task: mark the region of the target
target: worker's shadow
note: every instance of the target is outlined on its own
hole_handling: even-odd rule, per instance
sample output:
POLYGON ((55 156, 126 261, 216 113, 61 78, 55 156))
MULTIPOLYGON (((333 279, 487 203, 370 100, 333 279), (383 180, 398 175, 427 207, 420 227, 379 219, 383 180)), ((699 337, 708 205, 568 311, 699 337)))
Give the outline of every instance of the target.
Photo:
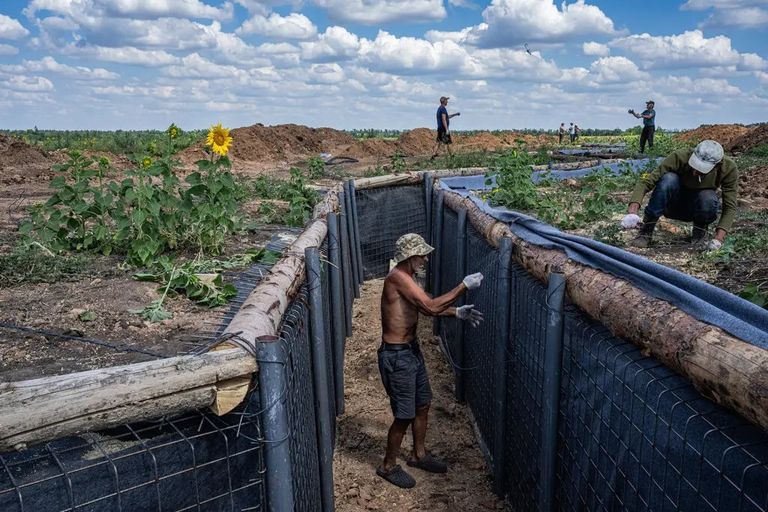
POLYGON ((336 452, 343 452, 363 463, 376 467, 380 465, 384 455, 387 439, 387 433, 390 425, 378 418, 359 416, 341 416, 339 419, 336 452))

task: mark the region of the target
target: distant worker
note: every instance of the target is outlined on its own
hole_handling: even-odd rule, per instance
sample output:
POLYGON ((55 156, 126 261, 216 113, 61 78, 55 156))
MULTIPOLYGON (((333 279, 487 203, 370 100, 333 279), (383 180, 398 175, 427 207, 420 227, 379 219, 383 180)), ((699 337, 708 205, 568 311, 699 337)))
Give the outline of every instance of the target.
POLYGON ((578 141, 578 137, 579 138, 581 133, 581 129, 577 126, 579 125, 574 125, 574 141, 578 141))
POLYGON ((559 144, 562 145, 563 139, 564 136, 566 131, 565 125, 566 124, 562 123, 561 124, 558 131, 559 140, 559 144))
POLYGON ((401 443, 410 425, 413 436, 413 447, 406 465, 434 473, 446 473, 447 464, 426 450, 425 445, 428 416, 432 395, 424 359, 417 337, 419 313, 431 316, 451 316, 470 323, 475 328, 483 319, 483 315, 471 305, 456 307, 451 306, 465 291, 480 288, 483 277, 481 273, 470 274, 452 290, 440 296, 432 298, 420 288, 413 276, 426 264, 433 249, 419 234, 409 233, 397 239, 394 260, 396 265, 385 278, 381 300, 382 342, 378 352, 378 365, 384 387, 389 397, 394 420, 388 431, 386 452, 382 465, 375 470, 379 476, 400 488, 412 488, 415 484, 414 478, 397 464, 401 443))
POLYGON ((570 143, 573 144, 575 140, 575 129, 574 124, 575 123, 571 122, 569 128, 569 135, 570 143))
POLYGON ((650 150, 653 148, 654 135, 655 131, 655 109, 654 111, 655 104, 653 100, 648 100, 646 103, 646 109, 640 114, 636 113, 632 108, 628 112, 638 119, 643 118, 643 127, 640 138, 640 152, 644 154, 645 145, 647 141, 650 150))
POLYGON ((647 176, 639 180, 630 199, 628 214, 620 221, 623 229, 641 228, 639 235, 629 242, 630 246, 644 248, 650 246, 657 221, 662 216, 686 222, 693 222, 691 241, 696 246, 708 250, 716 250, 721 247, 736 215, 738 195, 738 170, 734 160, 724 155, 723 147, 714 140, 704 140, 693 149, 677 150, 663 160, 657 169, 647 176), (719 187, 722 192, 722 213, 713 239, 706 241, 708 226, 717 219, 720 203, 717 193, 719 187), (643 196, 653 190, 641 222, 637 214, 643 196))
POLYGON ((447 109, 448 97, 444 96, 440 98, 440 105, 437 110, 436 116, 437 124, 437 137, 435 150, 431 158, 432 159, 436 158, 439 152, 441 145, 445 145, 447 149, 449 156, 452 156, 451 147, 452 142, 449 127, 451 118, 461 115, 457 112, 449 115, 447 109))

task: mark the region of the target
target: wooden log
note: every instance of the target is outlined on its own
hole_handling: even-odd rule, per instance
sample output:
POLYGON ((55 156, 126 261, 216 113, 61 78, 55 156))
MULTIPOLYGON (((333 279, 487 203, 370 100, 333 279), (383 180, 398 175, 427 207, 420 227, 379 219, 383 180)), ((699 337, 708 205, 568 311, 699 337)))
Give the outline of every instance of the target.
POLYGON ((552 269, 557 268, 565 273, 569 299, 590 317, 606 326, 614 335, 635 344, 670 368, 688 378, 698 391, 715 402, 730 409, 768 431, 768 351, 745 342, 716 327, 695 318, 667 302, 650 296, 629 282, 571 260, 561 251, 536 246, 514 235, 505 224, 484 213, 470 200, 453 193, 446 193, 443 203, 455 210, 461 207, 467 208, 469 220, 493 246, 498 246, 501 237, 510 236, 516 246, 513 254, 516 261, 540 281, 546 282, 552 269))
MULTIPOLYGON (((224 332, 224 334, 236 334, 241 342, 254 346, 258 337, 278 334, 282 318, 304 281, 305 270, 304 263, 304 250, 308 247, 319 247, 325 238, 327 231, 325 219, 317 218, 307 227, 288 249, 282 259, 273 266, 269 273, 250 294, 224 332)), ((213 412, 220 415, 225 414, 233 409, 245 398, 248 389, 245 379, 251 377, 241 377, 224 386, 219 386, 214 403, 210 406, 213 412)), ((220 348, 231 348, 235 346, 225 342, 220 348)), ((333 201, 328 201, 326 208, 333 207, 333 201)), ((247 357, 246 351, 239 349, 243 357, 247 357)))
POLYGON ((355 189, 369 189, 386 187, 391 186, 400 186, 416 184, 423 182, 423 175, 428 172, 433 173, 436 178, 458 176, 482 175, 488 170, 486 167, 473 167, 469 168, 447 169, 427 171, 416 171, 395 175, 389 175, 366 178, 359 178, 355 179, 355 189))
POLYGON ((105 428, 131 421, 158 418, 185 410, 208 407, 213 403, 218 385, 226 385, 226 381, 254 373, 257 367, 254 357, 244 357, 241 350, 228 350, 196 356, 184 356, 38 379, 0 384, 0 451, 63 436, 105 428))

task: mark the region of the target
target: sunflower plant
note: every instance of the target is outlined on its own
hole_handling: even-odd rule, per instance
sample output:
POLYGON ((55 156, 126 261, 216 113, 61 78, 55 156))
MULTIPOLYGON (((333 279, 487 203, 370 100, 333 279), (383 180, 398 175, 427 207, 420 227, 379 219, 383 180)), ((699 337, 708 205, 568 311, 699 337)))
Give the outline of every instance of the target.
POLYGON ((190 219, 189 229, 192 243, 199 248, 201 253, 205 248, 214 253, 218 253, 229 235, 243 229, 243 219, 238 213, 239 206, 246 196, 246 191, 235 179, 231 172, 231 163, 227 155, 232 142, 229 129, 225 128, 220 123, 210 127, 206 141, 213 153, 211 159, 197 161, 198 171, 191 174, 186 178, 189 188, 184 192, 183 207, 190 219))

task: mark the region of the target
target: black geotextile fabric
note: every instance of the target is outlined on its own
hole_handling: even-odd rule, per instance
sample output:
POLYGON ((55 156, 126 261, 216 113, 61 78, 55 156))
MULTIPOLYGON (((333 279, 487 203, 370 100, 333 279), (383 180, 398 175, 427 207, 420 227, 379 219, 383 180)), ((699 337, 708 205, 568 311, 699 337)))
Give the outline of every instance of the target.
POLYGON ((292 470, 294 502, 295 509, 309 512, 320 510, 321 495, 316 420, 316 406, 314 398, 313 366, 312 359, 307 286, 304 285, 286 313, 280 335, 287 352, 286 368, 288 387, 286 394, 288 417, 290 433, 289 444, 292 470))
MULTIPOLYGON (((691 384, 633 345, 612 335, 603 327, 590 321, 574 306, 566 306, 557 456, 556 508, 562 510, 723 510, 768 511, 768 434, 732 412, 702 397, 691 384)), ((438 294, 450 290, 467 272, 482 271, 487 276, 480 290, 469 292, 465 300, 486 313, 486 323, 478 329, 469 328, 452 318, 440 318, 440 335, 456 376, 463 376, 465 395, 485 447, 492 453, 495 428, 504 428, 503 494, 520 510, 538 509, 540 470, 545 341, 547 325, 546 287, 513 262, 509 310, 511 326, 504 355, 495 353, 495 318, 498 251, 487 244, 472 226, 467 226, 466 269, 458 269, 457 213, 444 207, 439 255, 440 270, 438 294), (492 403, 492 361, 501 356, 506 360, 506 416, 502 425, 496 425, 492 403), (463 345, 458 344, 460 331, 466 336, 463 345)), ((400 224, 407 222, 391 207, 386 213, 387 223, 400 224)), ((379 245, 381 252, 368 255, 368 261, 386 261, 392 254, 379 245)), ((370 218, 384 218, 382 213, 361 211, 370 218)), ((366 245, 371 233, 361 229, 362 244, 366 245)))
POLYGON ((388 272, 390 259, 394 256, 395 242, 402 235, 408 233, 416 233, 428 239, 424 188, 421 184, 413 186, 389 187, 356 190, 356 194, 363 265, 365 279, 383 277, 388 272))
POLYGON ((117 511, 244 510, 264 510, 263 441, 260 435, 258 390, 250 395, 250 401, 233 412, 221 417, 208 413, 191 413, 175 419, 149 423, 138 423, 34 446, 24 451, 0 455, 0 509, 4 512, 49 512, 67 510, 112 512, 117 511))
POLYGON ((686 379, 676 374, 653 358, 644 356, 639 347, 613 336, 606 328, 590 320, 577 307, 566 308, 558 452, 558 508, 562 510, 619 510, 768 511, 768 434, 735 414, 702 397, 686 379))

